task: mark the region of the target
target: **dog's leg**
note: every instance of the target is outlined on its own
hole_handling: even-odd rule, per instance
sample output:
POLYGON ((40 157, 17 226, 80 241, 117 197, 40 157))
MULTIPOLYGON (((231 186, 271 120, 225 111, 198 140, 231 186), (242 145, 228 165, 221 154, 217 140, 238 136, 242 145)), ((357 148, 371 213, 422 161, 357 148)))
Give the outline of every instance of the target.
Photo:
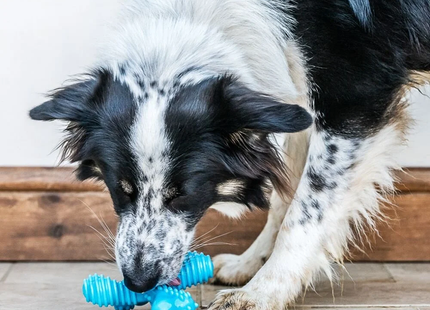
MULTIPOLYGON (((271 208, 269 212, 267 222, 263 230, 251 246, 242 255, 224 254, 216 256, 213 261, 215 266, 215 275, 214 282, 218 282, 231 285, 243 285, 249 281, 256 273, 270 256, 272 252, 278 232, 286 213, 291 200, 287 201, 281 198, 278 193, 274 191, 271 198, 271 208)), ((296 189, 303 171, 308 147, 309 137, 308 131, 287 136, 284 145, 286 156, 283 156, 291 174, 290 178, 292 190, 296 189)))
POLYGON ((354 240, 354 233, 349 224, 353 223, 360 232, 364 223, 374 227, 374 219, 380 215, 378 201, 381 197, 376 188, 383 191, 392 190, 392 180, 391 169, 397 167, 391 158, 396 146, 402 141, 404 124, 400 118, 397 123, 391 122, 376 133, 365 138, 349 138, 324 131, 314 131, 311 137, 307 163, 295 196, 279 231, 272 255, 251 281, 241 289, 223 291, 219 293, 210 309, 257 309, 261 310, 276 309, 283 309, 299 295, 303 288, 308 286, 319 272, 323 270, 330 278, 331 274, 330 262, 341 262, 349 242, 354 240))
MULTIPOLYGON (((242 255, 223 254, 219 255, 214 258, 215 272, 214 282, 232 285, 243 285, 249 281, 257 272, 271 255, 279 230, 288 208, 291 202, 290 198, 282 199, 278 193, 274 191, 271 198, 271 206, 266 224, 264 228, 258 237, 248 249, 242 255)), ((309 144, 309 130, 303 132, 285 135, 285 140, 282 145, 285 163, 290 173, 290 185, 293 192, 297 189, 306 161, 309 144)), ((305 68, 301 55, 302 55, 295 43, 291 41, 285 51, 286 58, 289 66, 291 76, 299 96, 293 100, 298 104, 304 107, 308 106, 307 82, 305 68)))
POLYGON ((279 196, 275 191, 271 198, 271 209, 269 212, 267 221, 264 228, 258 237, 246 251, 240 255, 228 254, 221 254, 214 257, 213 261, 215 268, 213 282, 231 285, 244 285, 253 277, 265 262, 272 252, 276 237, 287 209, 287 205, 279 196))

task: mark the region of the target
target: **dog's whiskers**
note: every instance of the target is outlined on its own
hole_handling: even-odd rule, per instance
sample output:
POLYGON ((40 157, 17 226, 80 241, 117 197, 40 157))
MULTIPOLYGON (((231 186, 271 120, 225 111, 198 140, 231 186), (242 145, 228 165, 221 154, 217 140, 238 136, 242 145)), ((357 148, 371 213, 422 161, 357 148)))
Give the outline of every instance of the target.
POLYGON ((193 251, 199 249, 203 247, 209 246, 226 245, 233 246, 238 244, 223 242, 214 242, 212 243, 205 243, 199 244, 195 246, 192 247, 191 251, 193 251))
POLYGON ((102 226, 108 235, 112 240, 115 240, 115 236, 109 227, 106 222, 103 218, 100 218, 100 219, 102 226))
POLYGON ((193 240, 196 241, 197 241, 201 239, 209 234, 217 228, 218 228, 219 224, 218 224, 211 229, 198 237, 193 240))
POLYGON ((90 228, 94 230, 101 241, 103 246, 106 251, 108 255, 112 260, 113 261, 115 261, 114 251, 114 247, 112 245, 108 244, 105 240, 106 237, 103 235, 93 227, 90 226, 90 228))
POLYGON ((212 236, 207 236, 210 232, 214 230, 217 226, 216 227, 207 232, 198 238, 197 238, 191 243, 190 250, 192 251, 196 250, 205 246, 218 245, 235 245, 230 243, 224 242, 211 242, 213 241, 229 234, 233 232, 232 231, 228 232, 215 236, 211 237, 212 236))
POLYGON ((196 245, 194 244, 198 242, 201 243, 206 243, 215 240, 232 233, 234 231, 230 231, 213 237, 209 236, 207 236, 209 237, 204 239, 200 238, 195 239, 192 243, 192 245, 196 245))
POLYGON ((101 240, 105 244, 110 246, 108 247, 114 249, 115 245, 115 243, 107 236, 106 236, 103 234, 98 230, 92 226, 90 226, 88 227, 95 231, 101 240))
POLYGON ((105 231, 106 235, 101 232, 94 227, 90 225, 89 227, 96 232, 96 233, 102 242, 106 251, 113 261, 116 261, 115 257, 114 252, 115 254, 116 239, 112 231, 109 227, 104 219, 97 215, 93 209, 86 203, 84 201, 80 200, 84 206, 86 206, 89 211, 94 215, 100 225, 103 229, 105 231))
POLYGON ((108 247, 108 244, 107 246, 104 242, 103 244, 105 249, 109 257, 114 261, 115 261, 115 258, 113 253, 114 253, 112 248, 108 247))

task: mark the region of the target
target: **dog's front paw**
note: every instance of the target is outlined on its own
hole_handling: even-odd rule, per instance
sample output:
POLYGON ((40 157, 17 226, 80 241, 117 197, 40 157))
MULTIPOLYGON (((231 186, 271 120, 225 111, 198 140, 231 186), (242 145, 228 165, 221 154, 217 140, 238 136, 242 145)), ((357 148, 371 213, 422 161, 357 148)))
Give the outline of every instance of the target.
POLYGON ((255 258, 247 258, 242 255, 224 254, 214 256, 213 261, 215 269, 214 272, 214 277, 211 281, 211 283, 216 283, 230 285, 240 286, 244 285, 254 276, 264 263, 263 259, 255 258))
POLYGON ((208 310, 279 310, 284 309, 278 305, 266 301, 267 296, 261 295, 261 293, 246 290, 242 289, 234 289, 232 290, 226 290, 220 291, 217 295, 215 299, 210 305, 208 310))

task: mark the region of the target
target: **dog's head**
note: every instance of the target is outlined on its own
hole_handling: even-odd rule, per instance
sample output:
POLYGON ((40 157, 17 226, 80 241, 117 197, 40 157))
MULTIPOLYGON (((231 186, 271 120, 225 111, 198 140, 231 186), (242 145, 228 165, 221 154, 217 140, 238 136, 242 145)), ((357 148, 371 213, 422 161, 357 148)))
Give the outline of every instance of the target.
POLYGON ((65 157, 74 162, 80 162, 76 173, 80 179, 97 178, 105 182, 110 192, 119 221, 116 244, 116 258, 128 287, 136 291, 145 291, 157 285, 167 283, 176 277, 192 240, 196 224, 210 206, 231 203, 224 209, 231 214, 238 214, 233 209, 242 206, 268 207, 267 194, 270 183, 280 192, 287 191, 286 171, 280 154, 270 138, 271 133, 298 132, 311 125, 311 116, 301 107, 280 102, 271 97, 251 90, 231 76, 218 76, 187 84, 181 84, 174 80, 167 82, 141 79, 136 75, 134 83, 121 81, 107 70, 98 70, 87 78, 54 92, 50 100, 31 110, 30 115, 35 120, 63 120, 68 122, 67 136, 62 145, 65 157))

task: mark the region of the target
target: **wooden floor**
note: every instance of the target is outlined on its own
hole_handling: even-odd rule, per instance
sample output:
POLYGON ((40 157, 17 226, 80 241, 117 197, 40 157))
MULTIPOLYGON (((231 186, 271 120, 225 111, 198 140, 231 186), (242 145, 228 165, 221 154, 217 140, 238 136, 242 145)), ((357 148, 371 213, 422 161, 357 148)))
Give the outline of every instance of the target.
MULTIPOLYGON (((308 291, 305 298, 300 298, 294 308, 299 309, 305 308, 332 309, 374 309, 379 308, 416 309, 423 309, 430 310, 430 263, 394 264, 357 263, 345 265, 348 272, 339 272, 340 277, 339 284, 334 287, 334 299, 329 282, 324 280, 316 287, 316 292, 308 291)), ((0 310, 18 310, 22 309, 37 310, 53 309, 70 310, 99 309, 86 303, 81 293, 82 280, 90 274, 96 273, 108 275, 117 279, 121 279, 115 266, 103 263, 0 263, 0 310)), ((206 285, 191 290, 196 301, 204 308, 212 299, 220 287, 206 285)))

